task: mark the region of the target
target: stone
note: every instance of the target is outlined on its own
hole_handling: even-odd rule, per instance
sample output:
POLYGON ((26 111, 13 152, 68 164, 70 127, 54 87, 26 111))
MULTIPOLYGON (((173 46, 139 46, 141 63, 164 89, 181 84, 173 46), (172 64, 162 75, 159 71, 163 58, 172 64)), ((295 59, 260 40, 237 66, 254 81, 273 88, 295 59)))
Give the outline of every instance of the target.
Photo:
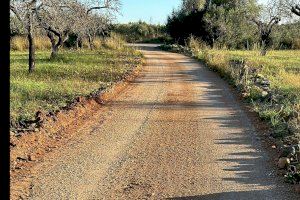
POLYGON ((278 163, 278 167, 281 169, 285 168, 286 167, 290 164, 290 159, 286 157, 283 157, 279 159, 278 163))
POLYGON ((265 79, 261 81, 261 85, 268 86, 270 85, 270 81, 266 79, 265 79))
POLYGON ((300 194, 300 184, 296 184, 294 187, 295 192, 299 194, 300 194))
POLYGON ((251 95, 249 93, 245 92, 243 94, 242 92, 242 97, 245 98, 249 97, 251 95))
POLYGON ((280 158, 281 157, 290 157, 294 155, 295 155, 296 151, 295 152, 295 147, 291 146, 286 146, 288 147, 283 147, 281 150, 280 158))
POLYGON ((264 99, 264 97, 268 96, 268 92, 264 91, 263 90, 261 95, 264 99))
POLYGON ((28 160, 31 161, 35 161, 36 159, 37 158, 33 155, 28 155, 28 160))

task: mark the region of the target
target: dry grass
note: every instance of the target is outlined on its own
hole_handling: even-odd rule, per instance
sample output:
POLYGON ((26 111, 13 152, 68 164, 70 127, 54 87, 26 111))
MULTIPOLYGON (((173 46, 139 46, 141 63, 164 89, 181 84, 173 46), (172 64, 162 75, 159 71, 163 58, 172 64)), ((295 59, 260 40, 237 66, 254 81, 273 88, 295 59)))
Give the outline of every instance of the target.
POLYGON ((105 47, 110 48, 108 49, 121 50, 123 47, 124 49, 125 41, 120 35, 113 33, 112 33, 110 37, 106 38, 105 38, 103 43, 105 47))
MULTIPOLYGON (((14 36, 16 37, 12 37, 10 42, 11 48, 11 50, 16 51, 24 51, 28 49, 28 42, 26 37, 20 36, 14 36)), ((51 44, 48 38, 47 37, 43 37, 39 36, 40 37, 35 37, 35 40, 36 50, 46 50, 51 49, 51 44)))

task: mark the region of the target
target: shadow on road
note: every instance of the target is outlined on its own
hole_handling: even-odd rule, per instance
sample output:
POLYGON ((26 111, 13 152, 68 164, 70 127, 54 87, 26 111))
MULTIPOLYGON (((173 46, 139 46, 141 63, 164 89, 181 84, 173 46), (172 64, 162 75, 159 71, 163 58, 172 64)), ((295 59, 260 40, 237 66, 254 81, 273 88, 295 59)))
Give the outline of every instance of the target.
MULTIPOLYGON (((199 100, 192 102, 188 101, 170 102, 114 102, 114 106, 124 106, 128 108, 139 109, 147 109, 155 107, 154 109, 191 110, 199 109, 203 110, 208 109, 210 113, 198 119, 191 119, 194 121, 211 121, 221 127, 224 132, 220 132, 220 136, 214 141, 214 145, 218 148, 222 148, 227 149, 228 154, 213 161, 217 164, 221 163, 220 166, 224 166, 223 171, 228 172, 235 172, 223 174, 234 174, 234 176, 225 176, 221 178, 226 182, 239 183, 247 188, 251 188, 253 191, 227 192, 213 194, 193 196, 168 198, 171 199, 193 199, 206 200, 223 199, 227 200, 236 199, 253 199, 263 197, 266 199, 273 199, 270 197, 280 197, 280 193, 288 190, 285 184, 277 184, 272 166, 268 162, 269 157, 267 152, 261 150, 260 142, 256 134, 257 132, 246 115, 242 110, 237 99, 233 94, 229 85, 214 72, 208 70, 208 68, 197 65, 193 59, 186 58, 181 58, 173 59, 171 54, 162 56, 163 52, 158 53, 154 52, 147 52, 147 58, 151 67, 168 67, 171 69, 166 73, 155 72, 145 72, 145 78, 134 81, 133 84, 140 84, 140 83, 152 85, 163 83, 168 83, 181 82, 181 84, 196 84, 202 92, 201 97, 199 94, 199 100), (176 65, 183 65, 189 67, 184 67, 179 70, 172 70, 171 68, 176 65), (162 61, 157 64, 157 60, 162 61)), ((157 47, 145 45, 140 45, 140 48, 147 51, 157 51, 157 47)), ((170 123, 174 122, 175 119, 171 119, 170 123)))
MULTIPOLYGON (((264 196, 265 193, 269 191, 263 190, 259 190, 261 191, 250 191, 232 192, 227 192, 211 194, 195 196, 178 197, 168 198, 166 199, 171 200, 251 200, 255 199, 260 200, 262 199, 257 199, 257 197, 264 196)), ((263 199, 272 199, 267 197, 266 197, 263 199)))

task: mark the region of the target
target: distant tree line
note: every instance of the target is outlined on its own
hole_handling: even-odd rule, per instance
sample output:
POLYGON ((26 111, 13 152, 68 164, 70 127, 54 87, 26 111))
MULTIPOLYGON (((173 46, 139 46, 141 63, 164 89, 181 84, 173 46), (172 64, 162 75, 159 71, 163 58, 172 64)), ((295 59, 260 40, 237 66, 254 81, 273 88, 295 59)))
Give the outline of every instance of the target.
POLYGON ((175 42, 183 45, 191 35, 197 37, 211 47, 217 46, 233 49, 251 49, 258 45, 261 49, 262 55, 266 55, 266 50, 271 47, 280 49, 293 48, 300 48, 300 34, 299 11, 300 5, 299 0, 277 0, 269 1, 266 6, 259 5, 256 0, 182 0, 181 6, 170 14, 167 21, 166 29, 175 42))
POLYGON ((164 42, 168 37, 166 30, 164 25, 149 24, 145 22, 141 21, 137 21, 139 22, 132 22, 125 24, 117 24, 113 25, 111 30, 123 36, 126 41, 129 42, 164 42))

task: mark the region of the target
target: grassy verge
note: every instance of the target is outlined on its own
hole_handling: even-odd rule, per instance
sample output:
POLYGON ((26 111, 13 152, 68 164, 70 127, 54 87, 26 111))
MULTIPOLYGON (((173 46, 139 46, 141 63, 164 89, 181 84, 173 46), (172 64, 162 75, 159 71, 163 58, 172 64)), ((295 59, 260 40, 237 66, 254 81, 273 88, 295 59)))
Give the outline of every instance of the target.
POLYGON ((296 144, 300 141, 300 119, 299 115, 300 111, 300 50, 282 51, 269 51, 267 56, 260 56, 258 51, 238 51, 209 49, 197 41, 191 40, 187 46, 171 45, 166 45, 162 47, 164 49, 187 54, 206 63, 208 67, 217 72, 235 86, 242 94, 245 99, 253 105, 253 109, 258 113, 260 117, 271 125, 274 131, 272 136, 285 143, 296 144))
POLYGON ((93 51, 87 50, 74 51, 68 50, 61 51, 59 56, 54 60, 49 60, 50 51, 38 51, 36 57, 36 70, 33 74, 28 74, 27 65, 28 60, 27 56, 27 52, 21 51, 12 51, 10 54, 10 80, 11 84, 10 89, 10 103, 11 123, 13 125, 21 121, 32 119, 37 111, 54 111, 65 106, 76 97, 81 96, 87 96, 92 93, 97 91, 101 88, 105 89, 112 83, 121 79, 124 75, 132 70, 142 62, 142 55, 131 48, 101 48, 93 51))

